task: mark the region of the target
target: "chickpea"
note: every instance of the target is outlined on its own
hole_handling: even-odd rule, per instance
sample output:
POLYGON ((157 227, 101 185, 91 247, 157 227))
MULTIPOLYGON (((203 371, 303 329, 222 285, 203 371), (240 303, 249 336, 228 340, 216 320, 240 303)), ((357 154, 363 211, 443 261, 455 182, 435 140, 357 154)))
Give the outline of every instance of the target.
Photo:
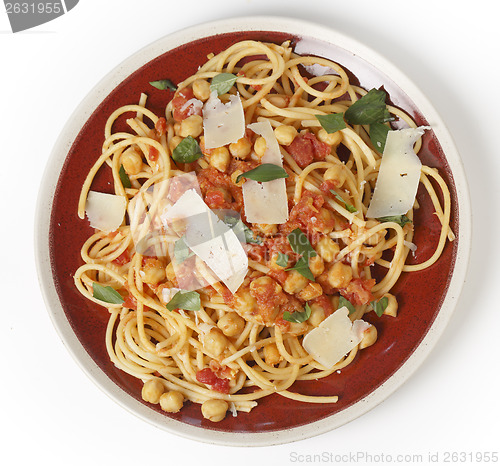
POLYGON ((268 276, 263 276, 253 280, 250 285, 250 293, 254 296, 262 293, 263 289, 265 293, 266 288, 272 287, 274 294, 278 294, 282 291, 282 287, 275 280, 268 276))
POLYGON ((273 366, 277 364, 283 360, 283 358, 278 349, 275 343, 271 343, 271 344, 266 345, 263 350, 264 358, 266 364, 273 366))
POLYGON ((166 270, 164 266, 160 260, 148 258, 144 266, 143 270, 144 274, 143 277, 143 281, 151 285, 156 285, 161 282, 165 280, 166 276, 166 270))
POLYGON ((235 312, 231 312, 224 315, 218 320, 217 325, 224 335, 228 337, 233 337, 241 334, 245 327, 245 320, 237 314, 235 312))
MULTIPOLYGON (((364 243, 365 244, 373 246, 377 244, 381 241, 382 241, 385 236, 387 232, 384 228, 383 230, 376 231, 376 233, 365 240, 364 243)), ((380 222, 376 220, 372 219, 368 219, 370 220, 367 220, 365 225, 365 229, 368 230, 380 224, 380 222)))
POLYGON ((267 96, 267 100, 273 105, 279 108, 285 108, 288 106, 289 100, 290 99, 288 96, 278 95, 273 95, 271 94, 267 96))
POLYGON ((262 158, 265 153, 267 148, 267 144, 265 139, 264 137, 260 137, 258 138, 257 138, 254 144, 254 151, 259 158, 262 158))
POLYGON ((272 256, 268 262, 268 267, 274 270, 281 270, 288 267, 288 262, 290 261, 287 261, 287 264, 284 266, 279 265, 275 262, 278 260, 280 254, 276 253, 272 255, 272 256))
POLYGON ((338 145, 342 140, 342 135, 341 131, 337 131, 333 133, 329 133, 324 129, 323 128, 318 131, 317 136, 320 141, 325 143, 331 146, 338 146, 338 145))
POLYGON ((372 345, 376 342, 377 338, 377 330, 375 326, 371 325, 370 326, 370 327, 363 332, 363 336, 362 340, 359 344, 359 349, 363 349, 368 347, 372 345))
POLYGON ((323 294, 323 290, 320 284, 318 283, 309 283, 298 295, 299 298, 308 301, 312 299, 316 298, 322 295, 323 294))
POLYGON ((322 274, 325 268, 323 259, 318 255, 317 256, 311 257, 309 260, 309 267, 314 277, 316 277, 322 274))
POLYGON ((179 135, 184 138, 190 136, 196 138, 202 134, 203 130, 203 118, 199 115, 192 115, 187 118, 181 121, 181 123, 179 135))
POLYGON ((385 310, 384 311, 384 315, 388 315, 394 317, 398 316, 397 315, 398 305, 397 300, 395 296, 389 293, 387 293, 382 296, 388 298, 388 304, 385 310))
POLYGON ((239 314, 245 316, 253 315, 257 307, 257 303, 255 298, 250 294, 250 290, 247 288, 241 287, 235 295, 236 301, 235 306, 237 309, 239 314))
POLYGON ((227 169, 230 161, 230 157, 229 150, 225 146, 221 146, 223 147, 216 148, 211 151, 210 158, 210 165, 212 166, 221 172, 225 172, 227 169))
POLYGON ((121 158, 121 162, 127 174, 131 175, 135 175, 140 173, 143 164, 142 155, 141 151, 134 147, 131 147, 124 151, 121 158))
POLYGON ((329 180, 334 181, 337 187, 341 187, 345 182, 347 178, 347 174, 344 166, 340 164, 336 164, 325 171, 323 178, 328 181, 329 180))
POLYGON ((311 315, 307 322, 314 327, 317 327, 325 318, 325 314, 324 309, 320 305, 316 303, 312 303, 311 305, 310 303, 311 315))
POLYGON ((164 392, 165 388, 162 382, 158 379, 148 379, 144 384, 141 393, 142 399, 147 402, 155 404, 159 402, 161 396, 164 392))
POLYGON ((231 180, 234 185, 241 187, 245 181, 245 179, 243 178, 238 182, 236 182, 237 179, 239 175, 243 173, 244 172, 238 169, 231 174, 231 180))
POLYGON ((327 236, 323 236, 318 242, 316 246, 316 250, 319 255, 326 262, 332 262, 340 250, 339 244, 327 236))
POLYGON ((176 281, 176 275, 174 269, 173 263, 169 263, 166 268, 166 276, 169 281, 174 282, 175 279, 176 281))
POLYGON ((205 101, 209 99, 211 91, 210 88, 210 83, 207 81, 203 79, 196 79, 198 80, 194 81, 192 87, 195 98, 196 98, 202 101, 205 101))
POLYGON ((161 395, 159 400, 160 406, 163 411, 171 413, 178 413, 183 406, 184 399, 184 395, 177 391, 171 390, 161 395))
POLYGON ((291 144, 297 135, 297 131, 295 127, 288 125, 282 125, 277 127, 274 131, 274 133, 279 144, 287 146, 291 144))
POLYGON ((276 234, 277 232, 277 225, 275 224, 256 224, 257 229, 263 234, 266 236, 271 236, 276 234))
POLYGON ((223 400, 217 399, 212 399, 204 402, 202 405, 201 409, 203 417, 213 422, 218 422, 224 419, 229 406, 227 402, 223 400))
POLYGON ((168 145, 169 145, 170 152, 173 152, 174 150, 177 146, 183 139, 182 137, 178 136, 173 136, 169 141, 168 145))
POLYGON ((320 232, 324 234, 328 234, 329 233, 333 230, 332 213, 328 209, 324 208, 320 208, 319 213, 319 217, 322 221, 323 226, 320 229, 319 225, 314 225, 313 223, 313 229, 320 232))
POLYGON ((250 153, 252 148, 252 145, 249 139, 245 137, 241 137, 237 142, 229 144, 229 150, 232 156, 241 159, 246 159, 250 153))
POLYGON ((331 286, 335 288, 344 288, 348 285, 352 278, 352 271, 351 267, 341 262, 337 262, 332 266, 331 266, 328 272, 328 281, 331 286))
POLYGON ((291 270, 288 274, 283 286, 284 291, 290 294, 294 294, 298 293, 308 285, 308 279, 302 276, 299 272, 295 270, 291 270))
POLYGON ((203 336, 203 346, 206 351, 211 355, 217 357, 223 353, 227 346, 228 342, 225 336, 217 329, 212 328, 208 333, 203 336))

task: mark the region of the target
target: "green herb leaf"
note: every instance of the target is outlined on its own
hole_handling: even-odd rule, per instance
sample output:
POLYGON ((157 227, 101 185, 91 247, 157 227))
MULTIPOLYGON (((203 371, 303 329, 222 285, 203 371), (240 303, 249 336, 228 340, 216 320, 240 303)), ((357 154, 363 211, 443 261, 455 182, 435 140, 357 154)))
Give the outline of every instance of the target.
POLYGON ((190 250, 189 246, 186 244, 184 235, 180 239, 175 242, 174 247, 174 257, 177 263, 179 264, 183 262, 194 255, 194 252, 190 250))
POLYGON ((229 73, 221 73, 212 78, 210 86, 210 91, 216 91, 218 96, 222 95, 228 92, 232 87, 236 81, 238 77, 233 74, 229 73))
POLYGON ((373 301, 370 303, 374 311, 377 315, 380 318, 383 314, 388 305, 388 299, 387 297, 383 297, 377 302, 378 301, 373 301))
POLYGON ((404 215, 391 216, 381 217, 377 219, 378 221, 383 222, 393 222, 397 223, 402 227, 403 227, 408 223, 412 223, 412 222, 407 216, 403 214, 404 215))
POLYGON ((131 183, 130 179, 123 166, 124 165, 120 165, 119 174, 120 179, 122 184, 124 188, 131 188, 131 183))
POLYGON ((297 254, 304 256, 308 259, 309 258, 318 255, 310 243, 306 235, 298 228, 297 228, 287 235, 287 238, 293 251, 297 254))
POLYGON ((347 299, 341 295, 340 294, 338 308, 336 309, 339 309, 345 306, 348 310, 349 311, 349 315, 353 314, 356 310, 353 304, 347 299))
POLYGON ((285 254, 280 252, 278 253, 278 257, 276 260, 276 265, 280 266, 281 267, 286 267, 288 264, 289 258, 288 254, 285 254))
POLYGON ((315 281, 314 275, 312 273, 309 267, 308 263, 308 259, 304 258, 305 257, 300 257, 294 267, 292 267, 288 269, 286 269, 286 271, 295 270, 303 276, 308 279, 312 281, 315 281))
POLYGON ((288 178, 289 176, 287 172, 281 167, 277 165, 268 163, 264 163, 253 169, 239 175, 236 179, 236 183, 239 183, 242 178, 252 179, 252 180, 260 182, 266 182, 282 178, 288 178))
POLYGON ((393 120, 393 118, 387 108, 385 102, 387 94, 382 90, 371 89, 366 95, 362 97, 352 105, 348 109, 345 113, 345 119, 348 123, 353 124, 368 125, 366 124, 381 123, 393 120))
POLYGON ((93 297, 101 301, 112 304, 122 304, 124 301, 123 297, 113 288, 110 286, 103 286, 96 282, 94 282, 92 286, 93 290, 93 297))
POLYGON ((203 156, 201 149, 197 141, 191 136, 187 136, 175 148, 172 153, 172 157, 174 161, 184 163, 189 163, 193 162, 197 160, 203 156))
POLYGON ((307 303, 305 305, 305 310, 303 311, 296 311, 292 313, 285 311, 283 314, 283 319, 290 322, 295 323, 302 323, 308 320, 311 315, 311 309, 307 303))
POLYGON ((152 81, 154 82, 149 82, 150 85, 160 90, 165 90, 169 89, 173 91, 177 90, 177 86, 175 86, 171 80, 167 79, 162 79, 164 80, 152 81))
POLYGON ((382 123, 371 123, 369 132, 371 141, 375 148, 378 152, 383 153, 385 146, 387 135, 390 130, 388 126, 382 123))
POLYGON ((342 196, 332 189, 330 189, 330 191, 339 202, 343 204, 346 209, 347 210, 351 213, 353 213, 357 212, 357 209, 353 206, 345 201, 342 197, 342 196))
POLYGON ((323 128, 328 134, 334 133, 342 129, 346 128, 346 124, 344 120, 344 113, 334 113, 336 114, 322 115, 315 115, 318 120, 323 128))
POLYGON ((180 309, 194 311, 198 311, 201 307, 201 303, 200 296, 197 292, 193 291, 189 291, 179 290, 167 304, 166 307, 170 312, 176 309, 180 309))
POLYGON ((253 231, 240 219, 232 216, 228 215, 224 217, 224 223, 230 227, 235 233, 239 239, 241 234, 245 239, 246 243, 262 244, 262 240, 259 236, 255 235, 253 231))

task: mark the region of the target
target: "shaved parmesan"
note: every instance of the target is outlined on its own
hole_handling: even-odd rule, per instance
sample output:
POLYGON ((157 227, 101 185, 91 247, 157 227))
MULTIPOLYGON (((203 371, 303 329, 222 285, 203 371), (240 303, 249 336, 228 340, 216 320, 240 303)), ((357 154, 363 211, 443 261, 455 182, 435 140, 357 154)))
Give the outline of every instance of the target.
MULTIPOLYGON (((182 235, 186 244, 208 267, 215 275, 215 277, 203 276, 211 284, 221 280, 232 293, 236 292, 242 283, 246 275, 248 267, 248 259, 239 239, 233 230, 226 225, 205 203, 195 189, 190 189, 183 194, 173 206, 168 209, 166 213, 162 215, 163 222, 169 227, 182 225, 182 231, 175 231, 182 235)), ((182 274, 177 275, 179 286, 185 290, 192 290, 199 287, 199 282, 193 280, 193 276, 186 276, 184 269, 182 274)), ((191 271, 195 275, 197 271, 191 271)))
POLYGON ((363 337, 363 333, 370 327, 370 324, 361 320, 351 321, 348 316, 349 310, 344 306, 340 308, 322 322, 319 326, 312 330, 304 337, 303 344, 304 349, 319 363, 326 368, 331 368, 360 343, 363 337))
POLYGON ((224 105, 218 97, 216 92, 212 92, 210 98, 205 104, 203 111, 204 145, 207 149, 217 148, 237 141, 245 135, 245 120, 243 108, 239 95, 231 95, 228 102, 224 105))
POLYGON ((387 138, 376 184, 372 199, 366 214, 367 217, 374 218, 406 214, 413 207, 418 187, 422 164, 413 149, 414 142, 424 134, 425 129, 431 129, 427 127, 420 127, 415 129, 411 128, 388 132, 387 138))
MULTIPOLYGON (((288 219, 288 202, 285 179, 283 178, 261 183, 253 180, 246 180, 242 187, 246 217, 248 221, 252 223, 271 224, 280 224, 285 223, 288 219)), ((262 136, 266 142, 266 150, 261 160, 262 163, 270 163, 282 167, 283 165, 281 152, 273 130, 269 120, 255 123, 248 125, 249 129, 262 136)))
POLYGON ((107 232, 112 232, 119 228, 123 221, 126 208, 126 201, 125 197, 111 194, 107 194, 93 191, 89 191, 86 203, 86 214, 92 227, 107 232))

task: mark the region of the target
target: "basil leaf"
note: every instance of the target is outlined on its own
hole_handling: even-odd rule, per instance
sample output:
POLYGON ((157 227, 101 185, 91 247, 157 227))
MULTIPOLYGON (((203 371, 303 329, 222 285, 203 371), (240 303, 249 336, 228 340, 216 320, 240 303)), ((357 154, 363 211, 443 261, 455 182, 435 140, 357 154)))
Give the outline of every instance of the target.
POLYGON ((130 179, 123 166, 124 165, 121 165, 119 171, 119 176, 122 184, 124 188, 131 188, 131 183, 130 179))
POLYGON ((283 319, 290 322, 295 323, 302 323, 309 319, 311 315, 311 309, 307 303, 305 305, 305 310, 301 312, 302 311, 296 311, 292 313, 285 311, 283 314, 283 319))
POLYGON ((116 304, 122 304, 124 301, 123 297, 113 288, 110 286, 103 286, 96 282, 94 282, 92 286, 93 290, 93 297, 99 300, 107 303, 116 304))
POLYGON ((339 309, 345 306, 348 310, 349 311, 349 315, 353 314, 356 310, 353 304, 347 299, 344 296, 340 295, 339 298, 338 308, 336 309, 339 309))
POLYGON ((183 235, 180 239, 175 242, 174 247, 174 257, 177 263, 179 264, 183 262, 194 255, 194 252, 190 250, 189 246, 186 243, 183 235))
POLYGON ((288 255, 280 252, 278 253, 278 257, 276 260, 276 265, 280 266, 281 267, 285 267, 288 265, 289 257, 288 255))
POLYGON ((197 160, 203 156, 201 149, 197 141, 191 136, 187 136, 175 148, 172 153, 172 157, 174 161, 184 163, 189 163, 193 162, 197 160))
POLYGON ((318 120, 325 131, 330 134, 338 131, 342 129, 346 128, 346 124, 344 120, 344 113, 334 113, 336 114, 322 115, 314 115, 318 120))
POLYGON ((388 299, 387 297, 383 297, 377 302, 378 301, 373 301, 370 303, 373 309, 379 318, 380 317, 384 314, 383 313, 388 305, 388 299))
POLYGON ((289 176, 287 172, 281 167, 277 165, 268 163, 264 163, 253 169, 239 175, 236 179, 236 183, 240 182, 241 178, 245 178, 260 182, 266 182, 282 178, 288 178, 289 176))
POLYGON ((171 300, 167 303, 166 308, 170 311, 177 309, 196 311, 200 310, 201 304, 200 296, 197 292, 193 291, 188 291, 180 290, 175 294, 171 300))
POLYGON ((167 79, 162 79, 164 80, 152 81, 154 82, 149 82, 150 85, 160 90, 165 90, 169 89, 173 91, 177 90, 177 86, 175 86, 171 80, 167 79))
POLYGON ((286 271, 295 270, 303 276, 308 279, 312 281, 315 281, 314 275, 312 273, 309 267, 308 263, 308 259, 304 258, 305 257, 300 257, 294 267, 292 267, 288 269, 286 269, 286 271))
POLYGON ((287 235, 287 238, 293 251, 298 254, 307 258, 316 256, 317 254, 316 252, 310 243, 306 235, 298 228, 297 228, 287 235))
POLYGON ((385 146, 387 135, 390 129, 386 124, 376 122, 370 125, 369 133, 371 141, 375 148, 378 152, 383 153, 385 146))
POLYGON ((351 105, 345 113, 345 119, 348 123, 364 125, 375 123, 381 123, 393 120, 393 118, 387 108, 385 102, 387 94, 382 90, 371 89, 367 94, 351 105))
POLYGON ((232 87, 236 81, 238 77, 233 74, 229 73, 221 73, 213 77, 210 85, 210 91, 216 91, 218 96, 222 95, 228 92, 232 87))
POLYGON ((345 201, 337 192, 332 189, 330 189, 330 191, 339 202, 343 204, 346 209, 347 210, 351 213, 353 213, 357 212, 357 209, 353 206, 345 201))
POLYGON ((224 216, 224 223, 232 229, 233 229, 237 237, 244 236, 246 243, 262 244, 262 239, 253 232, 242 220, 237 218, 230 215, 224 216))
POLYGON ((412 222, 407 216, 403 214, 404 215, 391 216, 381 217, 377 219, 378 221, 383 222, 393 222, 397 223, 402 227, 403 227, 408 223, 412 223, 412 222))

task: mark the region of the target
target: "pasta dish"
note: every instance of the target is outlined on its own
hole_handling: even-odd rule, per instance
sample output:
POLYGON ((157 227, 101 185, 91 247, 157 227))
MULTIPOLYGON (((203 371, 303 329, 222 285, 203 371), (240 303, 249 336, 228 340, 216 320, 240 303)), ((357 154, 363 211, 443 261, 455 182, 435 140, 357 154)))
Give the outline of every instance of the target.
POLYGON ((377 342, 377 326, 362 319, 365 314, 395 317, 398 311, 397 297, 391 291, 401 274, 422 270, 434 264, 454 235, 450 228, 450 191, 436 169, 423 165, 418 158, 422 135, 431 128, 418 126, 403 110, 389 104, 389 96, 381 89, 367 90, 352 84, 345 69, 329 59, 297 55, 289 42, 275 44, 247 40, 236 43, 218 54, 210 54, 195 74, 176 84, 162 76, 132 104, 114 110, 105 125, 103 148, 82 186, 77 215, 96 230, 81 248, 83 264, 74 274, 75 285, 86 298, 110 312, 104 344, 114 365, 143 382, 142 399, 174 414, 188 402, 200 404, 203 417, 214 422, 222 421, 228 413, 250 412, 261 398, 274 394, 305 403, 336 403, 338 395, 311 396, 297 392, 292 385, 297 381, 313 381, 328 376, 352 363, 359 352, 377 342), (432 255, 421 263, 407 261, 419 248, 413 241, 413 212, 420 207, 415 195, 420 184, 431 200, 442 230, 432 255), (166 92, 171 97, 163 115, 155 115, 147 106, 148 92, 166 92), (93 192, 92 183, 99 170, 109 170, 113 180, 112 193, 93 192), (129 131, 115 131, 117 120, 126 121, 129 131))

